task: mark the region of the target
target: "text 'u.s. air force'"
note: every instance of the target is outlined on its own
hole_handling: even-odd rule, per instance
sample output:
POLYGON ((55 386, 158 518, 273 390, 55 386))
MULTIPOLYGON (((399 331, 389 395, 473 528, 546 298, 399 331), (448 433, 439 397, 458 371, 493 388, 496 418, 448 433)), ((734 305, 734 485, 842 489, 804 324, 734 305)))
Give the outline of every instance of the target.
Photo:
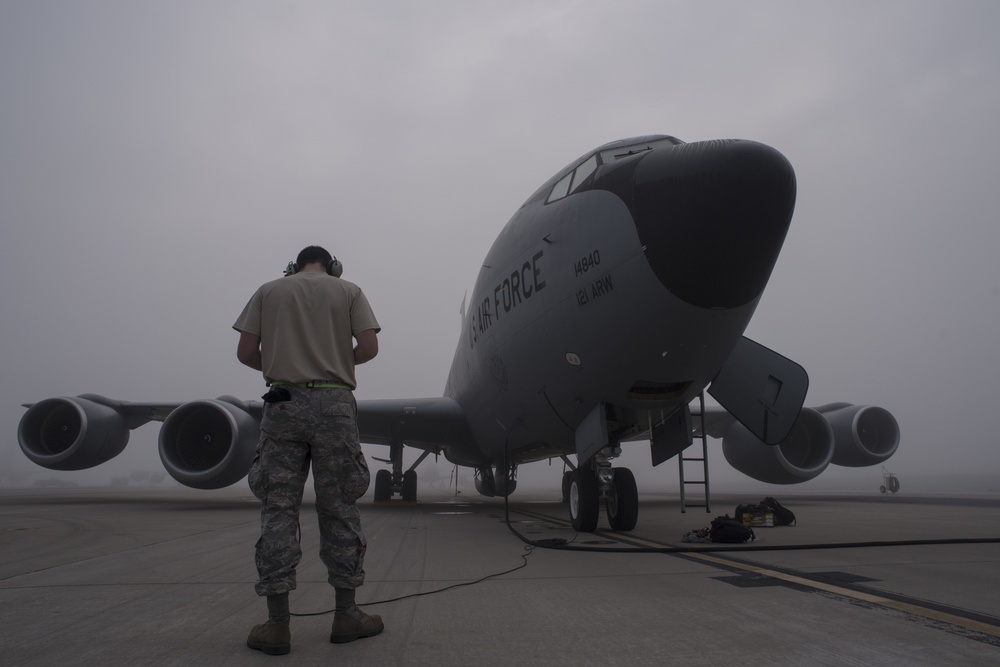
POLYGON ((478 304, 476 312, 470 316, 471 341, 469 345, 474 346, 482 335, 502 318, 513 311, 520 305, 545 288, 546 283, 542 276, 544 251, 540 250, 495 285, 492 291, 486 293, 478 304))

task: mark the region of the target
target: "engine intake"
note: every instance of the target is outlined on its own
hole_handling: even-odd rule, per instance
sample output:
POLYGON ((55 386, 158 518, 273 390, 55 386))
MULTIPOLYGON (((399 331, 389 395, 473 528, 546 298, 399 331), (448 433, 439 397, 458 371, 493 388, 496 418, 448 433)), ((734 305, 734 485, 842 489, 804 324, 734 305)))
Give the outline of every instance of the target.
POLYGON ((106 462, 121 453, 128 443, 130 431, 123 416, 113 408, 95 401, 88 395, 76 397, 51 398, 32 405, 22 417, 18 427, 18 442, 25 456, 36 464, 49 469, 67 471, 91 468, 106 462))
POLYGON ((728 462, 737 470, 759 481, 774 484, 791 484, 805 482, 818 476, 831 462, 834 452, 834 433, 830 425, 818 411, 804 407, 787 437, 776 445, 766 445, 740 423, 734 422, 727 431, 723 439, 723 452, 728 462))
POLYGON ((835 441, 835 446, 832 464, 849 467, 862 467, 880 464, 889 458, 898 448, 900 437, 899 425, 893 415, 883 408, 872 406, 861 406, 844 403, 834 403, 815 408, 830 424, 833 430, 835 441))
POLYGON ((222 398, 213 400, 199 400, 183 404, 171 412, 162 425, 159 436, 159 454, 165 469, 175 480, 187 486, 200 489, 216 489, 231 485, 247 475, 259 437, 259 424, 243 407, 222 398))

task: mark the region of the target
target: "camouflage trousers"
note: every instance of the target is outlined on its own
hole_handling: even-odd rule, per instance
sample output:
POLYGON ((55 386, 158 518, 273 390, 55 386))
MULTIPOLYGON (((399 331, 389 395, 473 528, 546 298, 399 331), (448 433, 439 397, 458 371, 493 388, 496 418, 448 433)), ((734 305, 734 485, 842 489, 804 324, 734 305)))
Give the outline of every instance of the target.
POLYGON ((356 503, 369 486, 370 474, 360 447, 357 426, 357 406, 352 392, 342 389, 288 387, 292 400, 279 403, 266 403, 261 424, 261 436, 248 476, 249 487, 261 502, 261 533, 256 545, 255 559, 259 577, 255 590, 261 596, 283 593, 296 588, 296 568, 302 556, 299 540, 299 511, 311 462, 321 542, 320 556, 328 571, 328 582, 335 587, 353 589, 362 585, 364 578, 363 561, 367 545, 356 503))

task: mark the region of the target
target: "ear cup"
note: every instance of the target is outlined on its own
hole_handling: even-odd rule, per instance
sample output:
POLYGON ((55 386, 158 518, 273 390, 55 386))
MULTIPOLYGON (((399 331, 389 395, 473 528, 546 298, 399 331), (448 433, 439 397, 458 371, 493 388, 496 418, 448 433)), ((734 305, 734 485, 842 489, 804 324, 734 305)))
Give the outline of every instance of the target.
MULTIPOLYGON (((339 278, 343 272, 343 266, 335 256, 330 261, 325 264, 326 272, 330 275, 339 278)), ((297 262, 289 262, 284 271, 284 275, 287 276, 293 275, 299 272, 301 270, 297 262)))

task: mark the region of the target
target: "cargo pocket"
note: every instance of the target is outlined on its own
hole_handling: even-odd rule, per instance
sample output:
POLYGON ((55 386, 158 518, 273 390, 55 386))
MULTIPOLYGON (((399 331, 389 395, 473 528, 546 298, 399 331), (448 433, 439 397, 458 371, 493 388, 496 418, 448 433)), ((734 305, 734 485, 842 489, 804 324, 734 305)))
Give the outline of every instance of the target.
POLYGON ((261 438, 248 472, 248 484, 251 491, 256 498, 263 501, 266 497, 267 493, 266 482, 264 478, 262 456, 264 446, 267 441, 266 438, 261 438))
POLYGON ((363 454, 360 448, 348 447, 352 455, 349 459, 351 464, 347 466, 344 487, 344 494, 345 500, 353 503, 363 496, 370 484, 370 473, 363 454))

